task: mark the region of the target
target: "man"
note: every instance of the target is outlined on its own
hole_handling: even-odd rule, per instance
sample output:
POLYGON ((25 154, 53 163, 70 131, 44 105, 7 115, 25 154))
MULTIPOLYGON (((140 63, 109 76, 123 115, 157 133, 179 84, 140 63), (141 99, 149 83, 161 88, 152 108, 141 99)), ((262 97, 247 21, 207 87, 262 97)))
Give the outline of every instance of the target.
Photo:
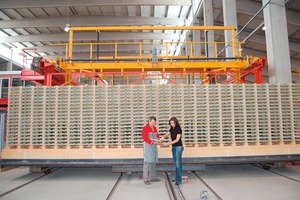
POLYGON ((153 115, 151 118, 150 116, 148 123, 143 127, 142 132, 142 137, 144 141, 144 155, 143 176, 144 182, 146 185, 150 185, 150 182, 159 182, 162 181, 158 178, 156 178, 156 172, 155 168, 158 161, 157 144, 161 143, 158 141, 159 137, 159 135, 156 126, 156 119, 153 115))

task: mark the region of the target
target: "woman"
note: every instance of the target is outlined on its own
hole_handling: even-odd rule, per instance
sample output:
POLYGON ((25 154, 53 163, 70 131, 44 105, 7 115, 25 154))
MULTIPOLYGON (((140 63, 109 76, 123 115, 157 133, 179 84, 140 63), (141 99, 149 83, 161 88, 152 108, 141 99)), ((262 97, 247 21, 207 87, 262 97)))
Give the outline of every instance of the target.
POLYGON ((172 152, 173 160, 175 165, 176 173, 175 182, 176 185, 180 185, 182 182, 182 154, 183 150, 182 139, 182 130, 179 124, 177 119, 174 117, 172 117, 169 121, 170 129, 168 133, 163 136, 160 140, 162 140, 171 136, 171 142, 164 143, 163 145, 166 146, 172 145, 172 152))

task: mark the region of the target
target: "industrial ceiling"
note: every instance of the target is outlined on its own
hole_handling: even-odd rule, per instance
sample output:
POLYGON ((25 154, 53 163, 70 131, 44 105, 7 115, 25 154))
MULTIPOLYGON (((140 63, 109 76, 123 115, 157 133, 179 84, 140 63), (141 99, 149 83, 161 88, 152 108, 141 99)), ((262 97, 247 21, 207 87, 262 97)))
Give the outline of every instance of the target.
MULTIPOLYGON (((37 55, 51 58, 64 57, 65 49, 63 46, 53 46, 53 44, 62 44, 68 42, 68 33, 64 31, 66 24, 70 24, 70 26, 111 26, 126 25, 130 26, 147 25, 170 25, 181 26, 185 25, 189 15, 193 12, 193 4, 200 1, 200 9, 195 14, 193 24, 198 25, 203 25, 203 12, 201 12, 202 1, 182 0, 154 0, 150 1, 140 0, 104 0, 100 1, 94 0, 87 0, 83 1, 77 0, 0 0, 0 44, 10 48, 15 48, 19 49, 28 48, 36 48, 37 55)), ((252 33, 256 33, 246 41, 243 47, 243 55, 266 56, 266 49, 265 34, 262 29, 256 29, 263 23, 263 12, 260 12, 257 17, 252 18, 263 6, 261 0, 236 0, 237 15, 238 23, 238 30, 240 30, 253 18, 251 22, 239 35, 239 41, 242 41, 252 33)), ((288 30, 290 54, 292 67, 300 69, 300 1, 296 0, 286 0, 286 6, 287 24, 288 30)), ((183 32, 175 31, 133 31, 131 32, 108 32, 100 33, 100 41, 124 41, 128 42, 133 41, 179 41, 180 37, 183 32)), ((222 0, 213 0, 214 25, 223 26, 223 21, 222 0)), ((75 42, 95 42, 97 38, 96 33, 82 33, 73 38, 75 42)), ((75 49, 74 55, 81 55, 88 54, 88 50, 80 49, 75 49)), ((6 60, 2 58, 0 62, 5 64, 6 60)), ((171 54, 176 54, 175 48, 171 54)), ((193 37, 190 33, 187 37, 193 37)), ((215 39, 221 38, 217 35, 215 39)))

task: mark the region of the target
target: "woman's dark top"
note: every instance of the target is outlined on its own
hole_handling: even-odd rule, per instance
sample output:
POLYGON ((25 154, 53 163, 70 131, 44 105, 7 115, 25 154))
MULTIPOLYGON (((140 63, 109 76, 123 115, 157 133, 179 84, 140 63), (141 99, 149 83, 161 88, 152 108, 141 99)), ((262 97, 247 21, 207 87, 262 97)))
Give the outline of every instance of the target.
MULTIPOLYGON (((181 130, 180 126, 176 126, 175 128, 171 127, 169 131, 171 133, 171 137, 172 141, 176 140, 177 134, 181 134, 182 135, 182 128, 181 130)), ((183 137, 181 136, 179 141, 176 143, 172 144, 173 147, 180 146, 182 146, 182 142, 181 138, 183 137)))

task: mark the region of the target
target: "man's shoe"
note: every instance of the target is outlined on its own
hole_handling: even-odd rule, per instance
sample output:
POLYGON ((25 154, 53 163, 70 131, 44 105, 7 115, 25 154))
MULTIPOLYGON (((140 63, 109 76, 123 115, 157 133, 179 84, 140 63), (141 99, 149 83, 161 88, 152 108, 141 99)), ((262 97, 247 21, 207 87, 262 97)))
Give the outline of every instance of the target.
POLYGON ((146 185, 150 185, 150 181, 144 181, 145 186, 146 185))
POLYGON ((161 182, 161 179, 157 178, 153 179, 151 179, 150 182, 161 182))

